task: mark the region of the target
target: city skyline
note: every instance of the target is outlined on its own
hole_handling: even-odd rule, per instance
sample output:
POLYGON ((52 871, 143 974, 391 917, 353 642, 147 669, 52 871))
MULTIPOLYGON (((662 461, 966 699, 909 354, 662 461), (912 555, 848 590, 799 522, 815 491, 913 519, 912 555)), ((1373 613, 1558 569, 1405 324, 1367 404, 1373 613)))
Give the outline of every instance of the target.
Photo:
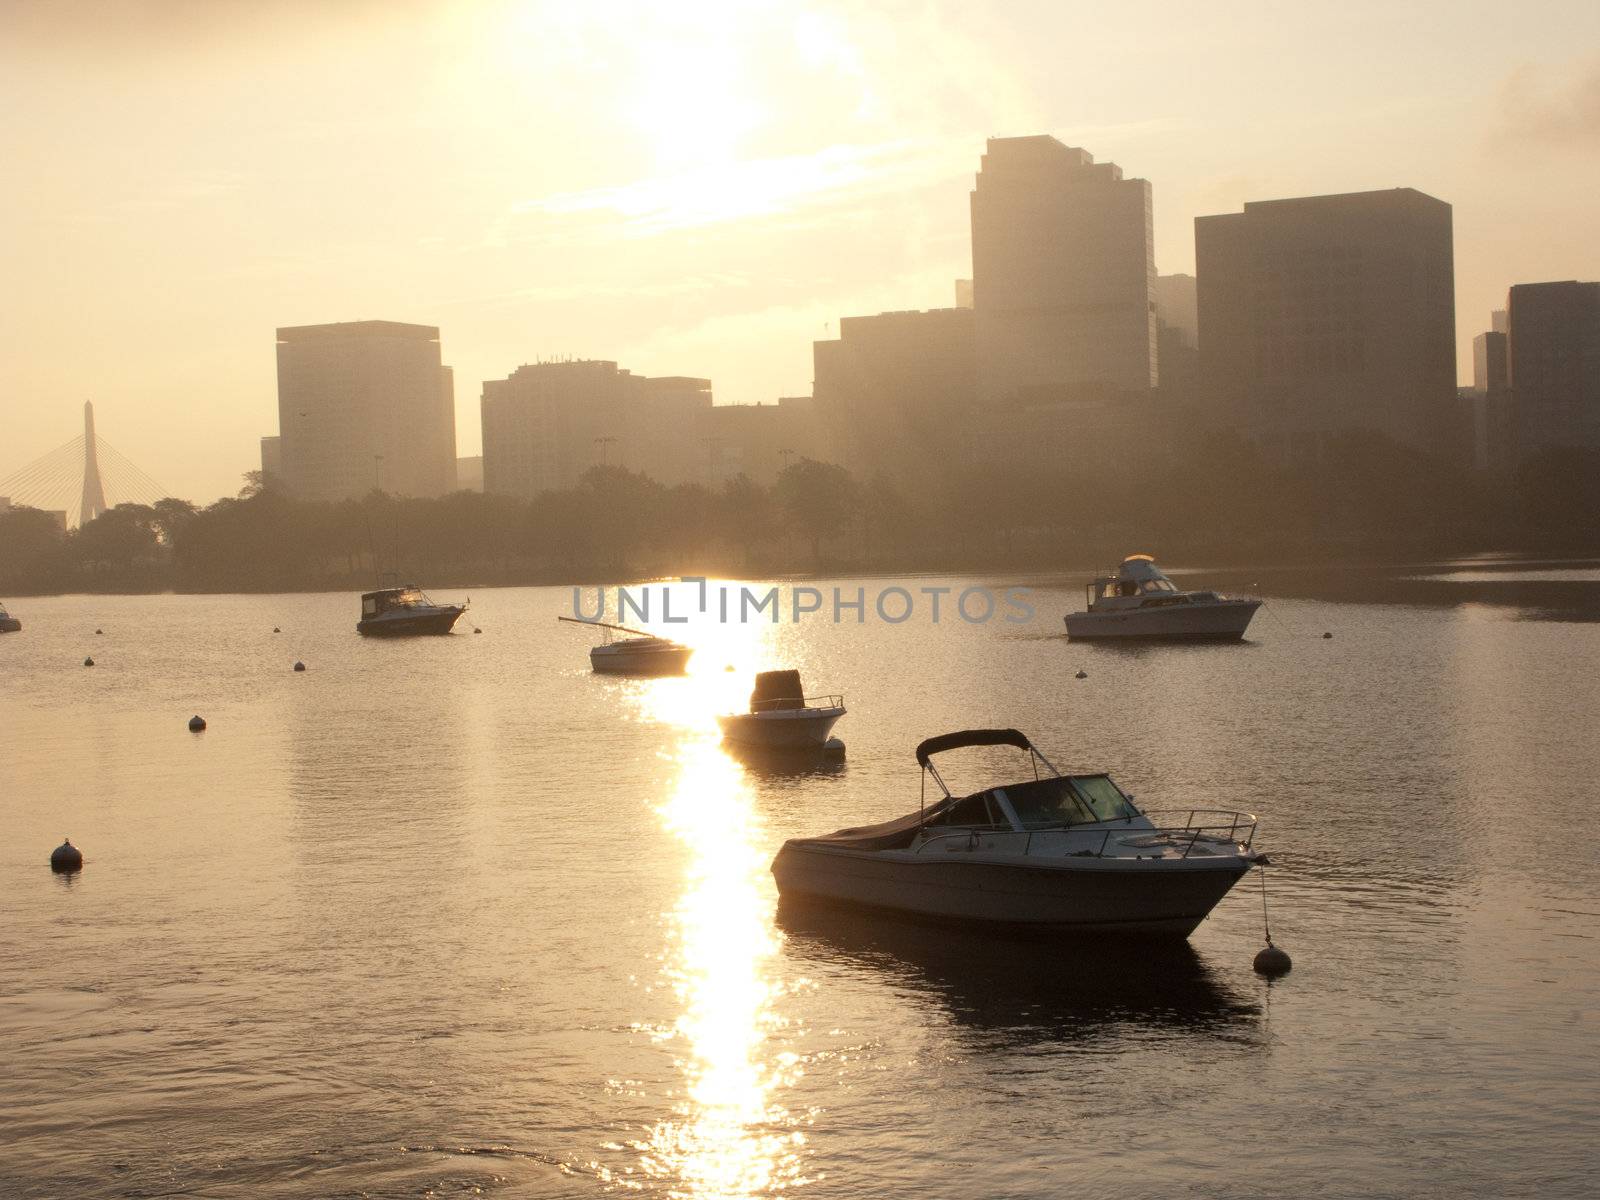
POLYGON ((1456 378, 1470 382, 1472 342, 1513 284, 1600 277, 1600 217, 1583 200, 1600 180, 1600 63, 1571 49, 1596 42, 1600 15, 1578 4, 1537 5, 1513 20, 1498 9, 1423 4, 1373 43, 1363 5, 1329 16, 1288 15, 1267 32, 1229 15, 1208 22, 1203 56, 1187 9, 1170 22, 1022 5, 1005 27, 953 7, 864 16, 821 5, 700 6, 674 24, 643 9, 625 36, 590 17, 535 5, 283 7, 295 20, 183 3, 144 7, 18 4, 0 16, 6 102, 31 118, 8 131, 7 260, 16 267, 5 316, 17 348, 0 372, 9 403, 3 471, 16 469, 69 438, 84 399, 95 400, 103 431, 172 492, 204 501, 235 490, 277 408, 271 328, 374 318, 438 325, 457 376, 458 453, 477 453, 476 391, 521 363, 555 354, 624 361, 641 374, 709 376, 719 402, 752 403, 810 392, 812 342, 835 336, 842 317, 948 305, 952 279, 971 277, 967 200, 986 136, 1050 134, 1152 183, 1156 271, 1193 272, 1193 219, 1262 200, 1407 186, 1442 199, 1456 210, 1456 378), (600 94, 618 96, 565 123, 542 119, 600 94), (1090 49, 1069 73, 1057 69, 1061 44, 1090 49), (385 92, 382 82, 407 71, 417 87, 385 92))

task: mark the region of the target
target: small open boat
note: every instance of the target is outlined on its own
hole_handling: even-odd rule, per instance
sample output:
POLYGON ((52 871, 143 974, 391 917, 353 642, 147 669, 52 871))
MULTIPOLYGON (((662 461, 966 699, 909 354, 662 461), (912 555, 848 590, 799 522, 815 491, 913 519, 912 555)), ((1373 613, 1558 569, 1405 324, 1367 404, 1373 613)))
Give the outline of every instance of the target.
POLYGON ((590 650, 591 667, 597 673, 650 676, 683 674, 693 650, 689 646, 639 630, 607 623, 562 616, 557 620, 602 629, 605 640, 590 650), (621 639, 613 638, 616 633, 630 635, 621 639))
POLYGON ((1017 729, 978 729, 929 738, 916 748, 917 761, 943 792, 943 798, 895 821, 785 842, 771 866, 783 902, 819 902, 981 926, 1074 935, 1103 934, 1185 939, 1261 856, 1250 849, 1257 821, 1253 814, 1195 809, 1164 814, 1143 812, 1105 773, 1061 775, 1017 729), (1028 752, 1035 778, 954 796, 931 763, 932 755, 964 746, 1010 745, 1028 752))
POLYGON ((748 712, 717 716, 718 723, 727 741, 773 749, 820 748, 827 743, 832 726, 846 713, 842 695, 805 697, 799 670, 779 670, 758 673, 748 712))

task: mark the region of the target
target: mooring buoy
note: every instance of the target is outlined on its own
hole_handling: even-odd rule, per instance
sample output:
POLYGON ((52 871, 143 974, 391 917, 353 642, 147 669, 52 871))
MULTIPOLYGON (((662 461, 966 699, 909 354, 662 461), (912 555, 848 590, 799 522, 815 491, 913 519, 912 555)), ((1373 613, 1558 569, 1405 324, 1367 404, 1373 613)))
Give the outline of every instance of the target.
POLYGON ((83 857, 81 851, 72 845, 69 839, 64 839, 63 844, 52 851, 50 858, 50 865, 53 872, 60 873, 67 873, 79 871, 83 864, 83 857))
POLYGON ((293 671, 298 672, 305 672, 306 667, 303 661, 296 661, 293 665, 293 671))
POLYGON ((473 634, 482 634, 482 629, 478 627, 473 627, 473 634))
POLYGON ((281 633, 281 629, 275 626, 272 632, 275 634, 281 633))
POLYGON ((1323 635, 1322 634, 1323 639, 1333 639, 1333 634, 1329 631, 1325 631, 1323 635))
POLYGON ((189 730, 193 732, 199 732, 207 729, 207 723, 200 715, 193 715, 188 723, 189 730))
POLYGON ((83 666, 88 667, 93 667, 95 663, 92 657, 86 657, 83 663, 83 666))
POLYGON ((1087 674, 1084 670, 1080 669, 1076 674, 1075 678, 1080 680, 1088 678, 1087 674))
POLYGON ((103 635, 103 629, 97 628, 94 633, 98 636, 103 635))
POLYGON ((1284 950, 1275 946, 1271 937, 1267 898, 1266 867, 1270 865, 1270 860, 1262 854, 1256 861, 1260 873, 1264 939, 1266 944, 1254 958, 1253 967, 1256 972, 1268 977, 1275 977, 1288 973, 1292 965, 1290 957, 1284 950))
POLYGON ((1292 969, 1291 957, 1284 951, 1270 942, 1259 951, 1253 962, 1253 968, 1257 973, 1270 977, 1282 976, 1292 969))

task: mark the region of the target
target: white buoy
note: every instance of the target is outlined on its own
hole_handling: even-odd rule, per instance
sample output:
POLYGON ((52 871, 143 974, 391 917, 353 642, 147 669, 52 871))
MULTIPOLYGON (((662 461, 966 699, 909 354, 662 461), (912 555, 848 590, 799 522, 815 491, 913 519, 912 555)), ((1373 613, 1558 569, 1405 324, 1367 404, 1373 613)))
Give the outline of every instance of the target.
POLYGON ((188 723, 188 727, 191 732, 199 732, 207 729, 207 722, 198 714, 191 717, 188 723))
POLYGON ((60 873, 69 873, 79 871, 83 864, 83 857, 81 851, 72 845, 69 839, 64 839, 63 844, 52 851, 50 858, 50 865, 53 872, 60 873))

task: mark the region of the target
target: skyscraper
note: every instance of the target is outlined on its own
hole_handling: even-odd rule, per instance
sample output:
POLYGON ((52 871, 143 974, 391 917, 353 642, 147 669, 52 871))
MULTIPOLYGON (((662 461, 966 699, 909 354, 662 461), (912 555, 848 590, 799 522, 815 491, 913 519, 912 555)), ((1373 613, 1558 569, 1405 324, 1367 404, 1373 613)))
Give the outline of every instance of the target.
POLYGON ((1600 448, 1600 282, 1563 281, 1512 286, 1508 299, 1507 376, 1510 394, 1514 443, 1519 459, 1555 448, 1600 448))
POLYGON ((1201 369, 1210 424, 1243 429, 1291 461, 1317 456, 1329 436, 1355 430, 1377 432, 1422 450, 1439 451, 1456 400, 1452 212, 1450 205, 1406 187, 1392 190, 1246 203, 1241 213, 1199 217, 1195 224, 1201 369))
POLYGON ((1155 285, 1150 184, 1142 179, 1124 179, 1117 164, 1095 162, 1090 153, 1043 135, 989 139, 970 199, 978 395, 985 405, 1022 398, 1072 399, 1088 391, 1146 392, 1157 383, 1157 337, 1153 290, 1155 285))
POLYGON ((361 496, 376 488, 397 495, 428 497, 443 495, 455 488, 455 438, 453 388, 449 368, 441 366, 438 328, 387 321, 362 321, 277 329, 277 356, 282 484, 289 495, 300 500, 329 501, 361 496))

